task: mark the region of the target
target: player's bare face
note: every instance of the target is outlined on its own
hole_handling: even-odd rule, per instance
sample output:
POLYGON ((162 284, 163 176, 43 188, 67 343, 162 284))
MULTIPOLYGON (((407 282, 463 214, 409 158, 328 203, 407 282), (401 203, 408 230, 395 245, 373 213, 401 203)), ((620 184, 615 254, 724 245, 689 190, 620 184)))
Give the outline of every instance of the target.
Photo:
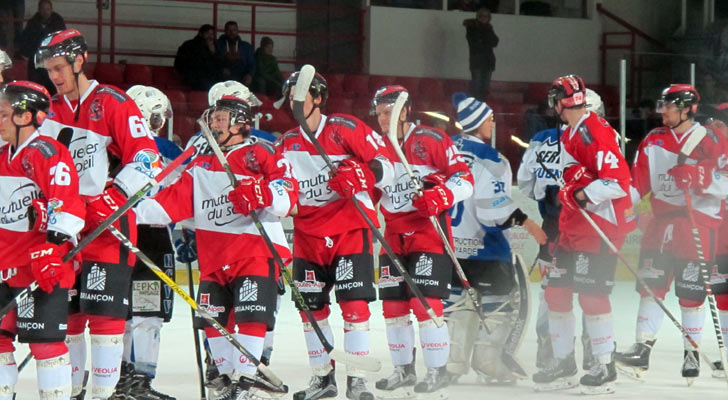
POLYGON ((62 95, 68 95, 77 90, 72 64, 69 63, 64 56, 58 56, 44 60, 44 67, 48 73, 50 79, 54 85, 58 93, 62 95))
MULTIPOLYGON (((312 112, 315 103, 320 105, 321 97, 317 98, 315 102, 310 92, 306 96, 303 106, 304 115, 310 118, 312 116, 312 112)), ((292 110, 293 108, 295 91, 295 87, 292 87, 289 96, 289 104, 292 110)))
POLYGON ((230 116, 228 111, 221 110, 213 112, 210 125, 213 131, 213 132, 217 133, 217 143, 224 143, 230 136, 230 116))
POLYGON ((10 104, 7 100, 0 100, 0 136, 4 141, 9 142, 15 142, 16 128, 12 120, 13 116, 13 110, 10 104))
POLYGON ((662 113, 662 121, 663 125, 672 127, 678 125, 682 120, 686 119, 686 115, 681 118, 682 109, 681 111, 674 103, 670 103, 663 106, 662 113))
POLYGON ((382 132, 387 135, 389 131, 389 125, 391 117, 392 110, 393 104, 378 104, 375 109, 378 123, 382 132))

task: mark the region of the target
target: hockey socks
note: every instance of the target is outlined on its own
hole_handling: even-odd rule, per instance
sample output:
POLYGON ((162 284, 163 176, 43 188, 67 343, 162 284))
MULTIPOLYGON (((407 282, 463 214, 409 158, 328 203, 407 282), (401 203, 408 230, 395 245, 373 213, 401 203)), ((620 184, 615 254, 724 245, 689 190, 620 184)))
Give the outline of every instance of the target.
POLYGON ((87 353, 85 335, 81 333, 76 335, 68 334, 66 337, 65 341, 69 351, 72 373, 72 395, 79 395, 83 389, 85 372, 85 368, 87 353))
POLYGON ((640 300, 640 304, 637 318, 636 339, 637 344, 655 340, 657 332, 658 332, 664 318, 664 312, 652 297, 642 297, 640 300))
POLYGON ((13 397, 14 389, 18 379, 18 375, 17 366, 12 352, 7 352, 3 353, 0 353, 0 400, 11 400, 13 397))
POLYGON ((398 317, 385 319, 386 327, 386 332, 391 358, 394 366, 412 364, 414 356, 413 352, 415 335, 414 328, 409 315, 398 317))
MULTIPOLYGON (((240 378, 241 375, 255 376, 257 368, 255 365, 236 348, 230 344, 229 347, 232 349, 231 358, 233 362, 234 371, 232 377, 234 381, 240 378)), ((263 351, 264 343, 264 338, 261 337, 237 333, 233 335, 237 341, 255 357, 259 359, 263 351)), ((220 339, 225 339, 221 337, 220 339)))
POLYGON ((234 346, 229 343, 227 339, 221 336, 212 337, 208 334, 207 340, 210 352, 218 371, 220 375, 231 375, 235 366, 234 361, 231 357, 233 353, 234 346))
POLYGON ((134 364, 135 371, 140 372, 152 377, 155 376, 159 353, 160 339, 160 333, 163 323, 163 319, 158 317, 144 317, 134 316, 132 319, 126 322, 126 330, 124 336, 124 356, 123 360, 134 364))
MULTIPOLYGON (((344 327, 344 348, 346 353, 362 356, 368 356, 370 352, 370 337, 369 320, 361 322, 345 322, 344 327)), ((362 378, 365 376, 364 372, 347 364, 347 376, 362 378)))
POLYGON ((114 393, 116 385, 120 376, 120 367, 123 350, 123 334, 91 334, 92 374, 92 398, 108 398, 114 393))
POLYGON ((596 315, 585 315, 585 325, 591 341, 592 354, 596 357, 601 364, 609 364, 611 361, 611 355, 615 348, 614 337, 614 324, 611 313, 607 313, 596 315))
POLYGON ((71 395, 72 386, 70 357, 68 351, 66 353, 58 356, 40 360, 36 360, 39 397, 41 400, 52 399, 69 400, 71 395))
POLYGON ((550 311, 549 312, 549 329, 553 349, 554 357, 561 359, 564 359, 570 356, 574 352, 575 322, 573 311, 564 312, 550 311))
MULTIPOLYGON (((698 307, 687 307, 681 306, 682 318, 682 325, 694 341, 698 344, 700 344, 702 336, 702 331, 705 319, 704 307, 702 305, 698 307)), ((694 350, 693 348, 687 340, 683 338, 684 346, 684 350, 694 350)))
POLYGON ((446 365, 449 355, 449 337, 446 323, 439 327, 436 326, 433 320, 429 319, 419 322, 419 330, 420 342, 423 352, 423 358, 427 368, 438 368, 446 365))
MULTIPOLYGON (((331 360, 323 345, 316 334, 310 322, 304 322, 303 325, 305 339, 308 351, 309 361, 315 375, 325 377, 332 369, 331 360)), ((326 318, 325 319, 317 320, 317 322, 328 342, 332 345, 334 344, 334 340, 333 333, 326 318)))

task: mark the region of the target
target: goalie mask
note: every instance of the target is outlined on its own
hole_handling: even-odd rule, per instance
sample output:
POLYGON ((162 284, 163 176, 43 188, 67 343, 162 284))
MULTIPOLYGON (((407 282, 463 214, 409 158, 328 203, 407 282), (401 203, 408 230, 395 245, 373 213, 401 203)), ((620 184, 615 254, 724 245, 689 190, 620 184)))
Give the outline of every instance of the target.
POLYGON ((165 94, 157 88, 140 85, 135 85, 128 89, 127 93, 137 105, 143 116, 147 122, 150 129, 153 133, 158 134, 158 132, 164 125, 167 119, 172 117, 173 114, 170 102, 165 94))
POLYGON ((224 141, 219 143, 221 147, 228 143, 231 138, 236 135, 240 135, 244 138, 249 136, 252 113, 251 109, 247 102, 237 97, 231 96, 224 96, 216 102, 214 106, 207 109, 203 114, 203 119, 215 139, 218 140, 228 134, 224 141), (240 126, 239 131, 234 133, 231 130, 236 126, 240 126))
POLYGON ((236 97, 245 101, 252 107, 257 107, 263 104, 246 86, 239 82, 232 80, 221 82, 219 82, 212 86, 208 92, 208 103, 211 108, 218 100, 225 96, 231 96, 236 97))
POLYGON ((561 104, 565 108, 577 108, 586 105, 586 87, 581 77, 574 75, 567 75, 556 79, 552 84, 551 88, 548 93, 548 104, 550 108, 554 108, 557 104, 561 104))

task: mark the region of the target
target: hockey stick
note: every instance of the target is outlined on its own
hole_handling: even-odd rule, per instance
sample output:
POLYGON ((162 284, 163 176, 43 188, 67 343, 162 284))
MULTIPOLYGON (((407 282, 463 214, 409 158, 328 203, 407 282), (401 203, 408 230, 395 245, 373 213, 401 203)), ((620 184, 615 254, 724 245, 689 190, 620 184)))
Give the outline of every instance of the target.
MULTIPOLYGON (((461 266, 446 234, 435 215, 428 218, 437 232, 461 282, 468 295, 483 326, 488 334, 492 333, 486 323, 486 318, 483 312, 480 302, 479 295, 471 285, 461 266)), ((418 195, 422 197, 423 189, 418 180, 415 176, 409 163, 402 149, 399 144, 398 133, 398 124, 401 112, 408 98, 408 93, 404 92, 400 92, 393 106, 389 122, 389 130, 387 136, 401 163, 409 177, 418 195)))
POLYGON ((526 379, 529 376, 516 358, 516 353, 520 346, 524 337, 523 333, 526 329, 530 318, 530 294, 529 290, 530 284, 529 275, 526 275, 526 269, 522 258, 519 254, 513 253, 513 267, 515 268, 518 279, 519 293, 521 297, 519 304, 518 314, 514 325, 505 340, 501 354, 501 360, 511 371, 522 379, 526 379))
MULTIPOLYGON (((252 209, 250 216, 279 268, 284 278, 288 283, 299 307, 303 310, 311 325, 326 351, 333 360, 368 371, 377 372, 381 369, 381 365, 380 361, 370 356, 362 356, 351 354, 337 350, 329 343, 306 303, 303 297, 294 282, 281 257, 261 222, 256 211, 252 209)), ((216 140, 210 131, 206 123, 200 119, 197 123, 200 125, 202 134, 207 141, 209 147, 225 170, 228 177, 229 177, 232 188, 237 187, 239 183, 228 162, 221 150, 216 140)))
MULTIPOLYGON (((712 361, 705 353, 700 350, 699 346, 689 334, 687 331, 666 306, 662 300, 656 295, 639 274, 637 270, 623 257, 616 247, 596 223, 581 206, 579 209, 581 214, 597 233, 604 242, 625 266, 635 277, 640 286, 658 305, 663 311, 668 318, 672 321, 674 326, 680 331, 688 342, 713 369, 716 369, 712 361)), ((557 177, 539 160, 544 170, 560 187, 564 185, 563 179, 557 177)))
MULTIPOLYGON (((102 222, 99 226, 86 236, 72 249, 63 257, 62 262, 67 263, 87 245, 99 236, 102 232, 134 206, 147 192, 157 185, 188 158, 195 152, 194 147, 190 147, 174 160, 158 174, 154 178, 149 180, 141 189, 127 199, 127 201, 102 222)), ((34 291, 38 288, 38 283, 34 280, 31 284, 20 292, 7 304, 0 309, 0 318, 17 306, 17 304, 23 301, 34 291)))
MULTIPOLYGON (((303 110, 304 102, 310 86, 315 74, 315 68, 307 64, 302 67, 296 84, 293 102, 293 110, 294 117, 306 135, 310 140, 324 161, 331 172, 335 174, 336 168, 328 155, 308 125, 303 110)), ((357 210, 369 227, 372 233, 380 243, 387 254, 412 292, 418 299, 437 327, 443 326, 442 318, 436 315, 410 275, 374 223, 366 213, 357 199, 353 196, 351 199, 357 210)))
MULTIPOLYGON (((722 331, 716 301, 710 282, 710 275, 703 250, 698 228, 695 220, 691 197, 689 188, 684 190, 687 211, 691 224, 691 229, 700 265, 700 271, 704 284, 719 349, 721 362, 723 366, 728 365, 725 345, 723 341, 722 331)), ((706 135, 706 129, 700 126, 692 132, 681 147, 678 157, 677 165, 683 165, 689 156, 706 135)), ((723 375, 728 384, 728 374, 724 371, 723 375)), ((708 363, 713 366, 712 362, 708 363)))
POLYGON ((231 335, 229 331, 212 317, 205 309, 200 307, 192 298, 151 260, 115 227, 110 225, 108 229, 120 242, 132 252, 156 275, 182 298, 186 302, 206 321, 222 334, 231 344, 254 364, 257 368, 269 381, 262 380, 258 377, 246 375, 243 375, 253 381, 261 382, 268 387, 276 390, 280 390, 284 383, 266 366, 255 357, 231 335))
MULTIPOLYGON (((25 367, 30 361, 33 357, 33 355, 30 351, 23 360, 23 361, 18 365, 17 370, 18 375, 25 367)), ((13 395, 12 400, 16 400, 17 393, 13 393, 13 395)))
MULTIPOLYGON (((201 400, 206 400, 207 397, 205 387, 205 379, 202 364, 201 350, 199 336, 198 332, 194 325, 194 316, 195 314, 193 309, 191 309, 193 338, 195 349, 195 354, 197 366, 201 400)), ((191 262, 186 262, 188 274, 188 285, 191 298, 196 298, 194 287, 192 267, 191 262)), ((190 247, 190 241, 185 228, 182 228, 182 237, 186 246, 190 247)))

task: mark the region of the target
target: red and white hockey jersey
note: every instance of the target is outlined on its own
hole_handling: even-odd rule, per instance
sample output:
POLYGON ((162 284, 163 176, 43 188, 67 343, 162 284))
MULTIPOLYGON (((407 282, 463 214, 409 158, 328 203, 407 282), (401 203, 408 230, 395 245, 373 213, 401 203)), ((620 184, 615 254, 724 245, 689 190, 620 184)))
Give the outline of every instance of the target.
POLYGON ((67 149, 55 140, 41 136, 35 131, 12 155, 8 144, 0 148, 0 269, 7 269, 26 265, 28 261, 28 248, 45 242, 47 233, 34 231, 29 219, 29 213, 34 199, 39 199, 46 203, 48 215, 48 230, 58 232, 75 238, 84 226, 85 210, 84 204, 78 193, 78 177, 73 168, 73 161, 67 149))
MULTIPOLYGON (((441 173, 448 177, 446 185, 453 193, 453 205, 471 196, 473 192, 473 178, 469 168, 447 134, 440 130, 426 126, 410 124, 402 145, 403 152, 416 178, 422 187, 422 179, 428 175, 435 173, 441 173)), ((435 232, 429 219, 421 215, 412 204, 412 198, 416 193, 415 187, 405 169, 388 140, 387 145, 394 162, 394 178, 390 184, 384 186, 384 192, 381 199, 381 210, 385 218, 387 231, 399 233, 429 230, 435 232)))
MULTIPOLYGON (((193 217, 198 244, 198 254, 201 270, 207 274, 246 257, 273 257, 251 218, 234 212, 232 203, 227 199, 232 187, 224 168, 213 154, 199 154, 190 164, 177 182, 166 188, 151 199, 142 200, 135 208, 138 224, 166 225, 193 217)), ((224 154, 238 180, 251 177, 267 179, 273 198, 271 205, 259 211, 258 216, 278 252, 285 261, 291 257, 280 219, 288 214, 295 203, 298 193, 298 184, 292 177, 290 166, 277 152, 272 144, 261 141, 255 144, 248 140, 239 145, 233 146, 224 154)))
POLYGON ((122 91, 114 86, 102 85, 92 79, 90 87, 81 97, 80 109, 76 120, 77 102, 70 101, 67 97, 55 95, 52 99, 51 112, 40 128, 40 134, 56 139, 63 128, 73 128, 73 135, 68 146, 74 161, 80 181, 80 192, 82 196, 88 197, 100 194, 106 187, 110 164, 109 154, 118 158, 123 166, 113 181, 129 196, 137 192, 148 180, 160 171, 161 159, 152 136, 136 104, 122 91))
MULTIPOLYGON (((308 137, 298 126, 282 135, 276 143, 283 156, 292 164, 295 177, 299 183, 298 211, 294 218, 295 229, 316 237, 330 236, 368 226, 356 209, 352 201, 341 197, 328 186, 329 168, 308 137)), ((353 157, 365 163, 378 159, 382 166, 382 177, 375 186, 381 190, 392 180, 393 168, 385 143, 380 136, 360 120, 350 115, 336 114, 329 117, 322 115, 320 124, 314 134, 327 154, 334 163, 353 157)), ((372 197, 368 192, 356 193, 356 198, 374 222, 378 221, 372 197)))
MULTIPOLYGON (((629 194, 631 181, 629 167, 620 151, 614 131, 607 121, 592 112, 587 112, 578 122, 574 128, 568 127, 561 136, 563 172, 572 165, 581 164, 598 178, 583 189, 590 201, 584 208, 607 236, 618 243, 630 232, 636 228, 631 199, 629 194)), ((569 240, 568 236, 598 238, 598 234, 577 210, 569 210, 562 207, 559 220, 559 226, 562 233, 560 243, 569 248, 573 246, 564 244, 569 240)), ((599 240, 590 240, 589 249, 570 248, 574 250, 598 250, 599 240)))
POLYGON ((651 130, 639 145, 632 171, 634 185, 641 197, 652 191, 651 201, 652 211, 656 218, 663 216, 687 216, 685 193, 675 185, 673 177, 666 172, 677 165, 679 153, 687 138, 698 130, 706 129, 705 136, 684 162, 691 165, 706 160, 712 164, 711 185, 702 191, 690 190, 690 194, 696 222, 704 226, 714 228, 720 225, 723 201, 728 194, 728 180, 724 175, 728 170, 728 141, 720 133, 695 123, 689 130, 678 136, 670 127, 661 127, 651 130))

